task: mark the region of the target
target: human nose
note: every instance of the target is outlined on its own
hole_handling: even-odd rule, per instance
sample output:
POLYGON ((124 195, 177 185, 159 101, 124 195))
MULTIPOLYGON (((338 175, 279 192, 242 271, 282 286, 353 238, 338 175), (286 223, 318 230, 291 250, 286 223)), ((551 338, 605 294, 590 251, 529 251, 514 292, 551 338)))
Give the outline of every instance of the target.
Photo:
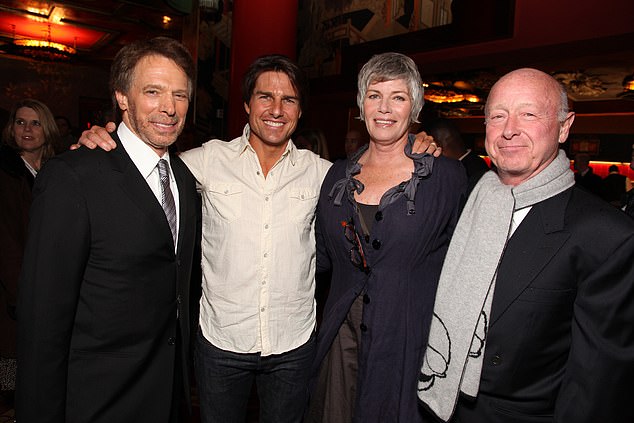
POLYGON ((514 136, 519 135, 520 131, 519 126, 519 121, 516 116, 509 115, 504 123, 503 135, 506 139, 510 139, 514 136))
POLYGON ((390 106, 389 99, 385 98, 382 98, 379 103, 379 112, 385 113, 389 113, 390 111, 390 106))
POLYGON ((175 101, 172 95, 171 94, 167 94, 162 96, 161 95, 160 104, 160 111, 166 113, 166 114, 171 116, 175 114, 175 101))
POLYGON ((281 116, 283 113, 283 105, 282 101, 284 101, 280 98, 274 98, 271 104, 270 112, 272 116, 277 117, 281 116))

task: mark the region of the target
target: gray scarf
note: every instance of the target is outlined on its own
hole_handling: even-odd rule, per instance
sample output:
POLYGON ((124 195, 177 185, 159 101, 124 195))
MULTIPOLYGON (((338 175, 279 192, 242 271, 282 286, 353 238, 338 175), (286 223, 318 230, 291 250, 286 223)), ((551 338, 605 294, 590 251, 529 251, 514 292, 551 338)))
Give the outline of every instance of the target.
POLYGON ((454 411, 460 391, 474 398, 478 391, 489 317, 495 284, 496 272, 509 236, 514 211, 531 206, 558 194, 574 185, 574 175, 570 168, 570 162, 562 149, 557 156, 543 171, 517 186, 504 185, 493 171, 486 173, 471 192, 453 235, 440 277, 428 343, 419 377, 418 396, 438 417, 447 422, 454 411))

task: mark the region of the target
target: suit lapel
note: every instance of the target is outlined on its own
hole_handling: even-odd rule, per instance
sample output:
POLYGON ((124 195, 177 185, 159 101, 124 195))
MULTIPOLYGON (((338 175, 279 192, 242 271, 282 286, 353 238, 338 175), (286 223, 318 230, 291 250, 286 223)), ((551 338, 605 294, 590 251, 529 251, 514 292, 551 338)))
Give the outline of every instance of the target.
POLYGON ((517 229, 509 241, 499 268, 492 306, 490 327, 494 324, 531 283, 571 235, 564 229, 564 212, 570 196, 571 190, 566 191, 535 205, 517 229))
POLYGON ((161 229, 170 240, 172 240, 171 231, 163 210, 156 197, 124 148, 115 132, 111 134, 118 146, 109 154, 113 159, 113 169, 121 174, 121 179, 119 183, 120 188, 125 192, 131 201, 140 210, 147 215, 157 228, 164 227, 161 229))

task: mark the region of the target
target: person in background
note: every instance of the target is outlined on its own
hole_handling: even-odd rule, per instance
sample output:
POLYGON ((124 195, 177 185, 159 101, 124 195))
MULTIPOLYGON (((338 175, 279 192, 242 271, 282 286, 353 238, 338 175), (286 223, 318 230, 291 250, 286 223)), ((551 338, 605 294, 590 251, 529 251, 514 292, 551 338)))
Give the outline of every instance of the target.
POLYGON ((293 141, 298 149, 305 149, 310 150, 322 158, 328 160, 330 160, 327 143, 325 136, 321 130, 308 128, 304 128, 296 131, 293 135, 293 141))
POLYGON ((344 146, 346 155, 346 158, 350 159, 360 148, 368 143, 367 133, 364 134, 361 130, 352 128, 346 134, 344 142, 345 142, 344 146))
POLYGON ((609 168, 609 173, 603 180, 602 194, 604 199, 616 207, 622 207, 621 203, 626 192, 627 181, 627 177, 619 173, 618 166, 612 164, 609 168))
POLYGON ((313 390, 306 422, 364 422, 419 422, 422 418, 415 392, 417 374, 426 342, 436 286, 447 247, 465 197, 467 181, 464 169, 456 160, 412 153, 413 136, 408 131, 412 123, 417 121, 423 102, 422 82, 416 64, 407 56, 396 53, 384 53, 371 58, 359 72, 357 102, 371 140, 350 159, 337 161, 329 171, 322 186, 317 211, 317 268, 320 272, 332 270, 332 280, 317 340, 317 352, 313 367, 313 390))
POLYGON ((16 304, 19 274, 22 266, 32 189, 35 177, 43 164, 53 155, 59 136, 52 114, 46 105, 36 99, 24 99, 14 104, 7 123, 3 130, 0 148, 0 199, 2 203, 0 207, 0 389, 2 397, 9 407, 13 408, 13 395, 15 388, 16 356, 16 304))
POLYGON ((66 116, 58 115, 54 117, 60 134, 60 141, 58 149, 58 153, 64 152, 69 150, 70 146, 77 142, 77 138, 72 133, 72 127, 69 119, 66 116))
POLYGON ((575 115, 569 111, 566 91, 553 77, 535 69, 523 68, 506 74, 492 86, 485 108, 486 149, 498 171, 485 173, 470 195, 452 239, 439 282, 427 350, 419 375, 418 393, 423 404, 441 420, 464 423, 595 422, 634 422, 634 409, 631 403, 631 385, 634 373, 634 222, 609 204, 575 186, 571 165, 560 145, 566 141, 575 115))
POLYGON ((111 69, 110 84, 113 101, 119 108, 122 119, 115 135, 119 148, 111 154, 84 149, 63 153, 49 160, 36 179, 26 247, 18 295, 18 360, 16 416, 21 423, 52 422, 177 422, 181 411, 181 402, 189 399, 188 365, 189 329, 188 316, 189 286, 200 211, 193 177, 177 156, 168 154, 168 149, 182 131, 193 89, 195 67, 189 52, 181 43, 164 36, 128 44, 116 54, 111 69))
POLYGON ((582 153, 575 154, 574 166, 577 171, 575 174, 575 181, 577 186, 597 196, 602 197, 603 182, 600 176, 594 174, 592 167, 589 166, 590 158, 588 154, 582 153))
POLYGON ((479 180, 489 169, 487 162, 470 149, 468 149, 458 129, 454 123, 446 119, 437 119, 428 129, 428 134, 432 136, 437 144, 442 147, 442 154, 446 156, 460 161, 464 167, 468 178, 468 192, 472 192, 471 191, 479 180))

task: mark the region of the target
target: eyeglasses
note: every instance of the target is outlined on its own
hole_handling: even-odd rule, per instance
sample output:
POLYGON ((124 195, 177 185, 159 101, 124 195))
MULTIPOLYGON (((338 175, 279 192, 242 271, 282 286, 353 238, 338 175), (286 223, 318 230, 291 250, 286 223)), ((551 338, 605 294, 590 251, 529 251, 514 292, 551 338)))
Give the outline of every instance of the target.
POLYGON ((350 259, 353 265, 366 273, 370 271, 365 257, 360 239, 355 229, 355 228, 351 218, 349 221, 342 221, 341 224, 344 229, 344 234, 347 240, 352 243, 352 247, 350 250, 350 259))

